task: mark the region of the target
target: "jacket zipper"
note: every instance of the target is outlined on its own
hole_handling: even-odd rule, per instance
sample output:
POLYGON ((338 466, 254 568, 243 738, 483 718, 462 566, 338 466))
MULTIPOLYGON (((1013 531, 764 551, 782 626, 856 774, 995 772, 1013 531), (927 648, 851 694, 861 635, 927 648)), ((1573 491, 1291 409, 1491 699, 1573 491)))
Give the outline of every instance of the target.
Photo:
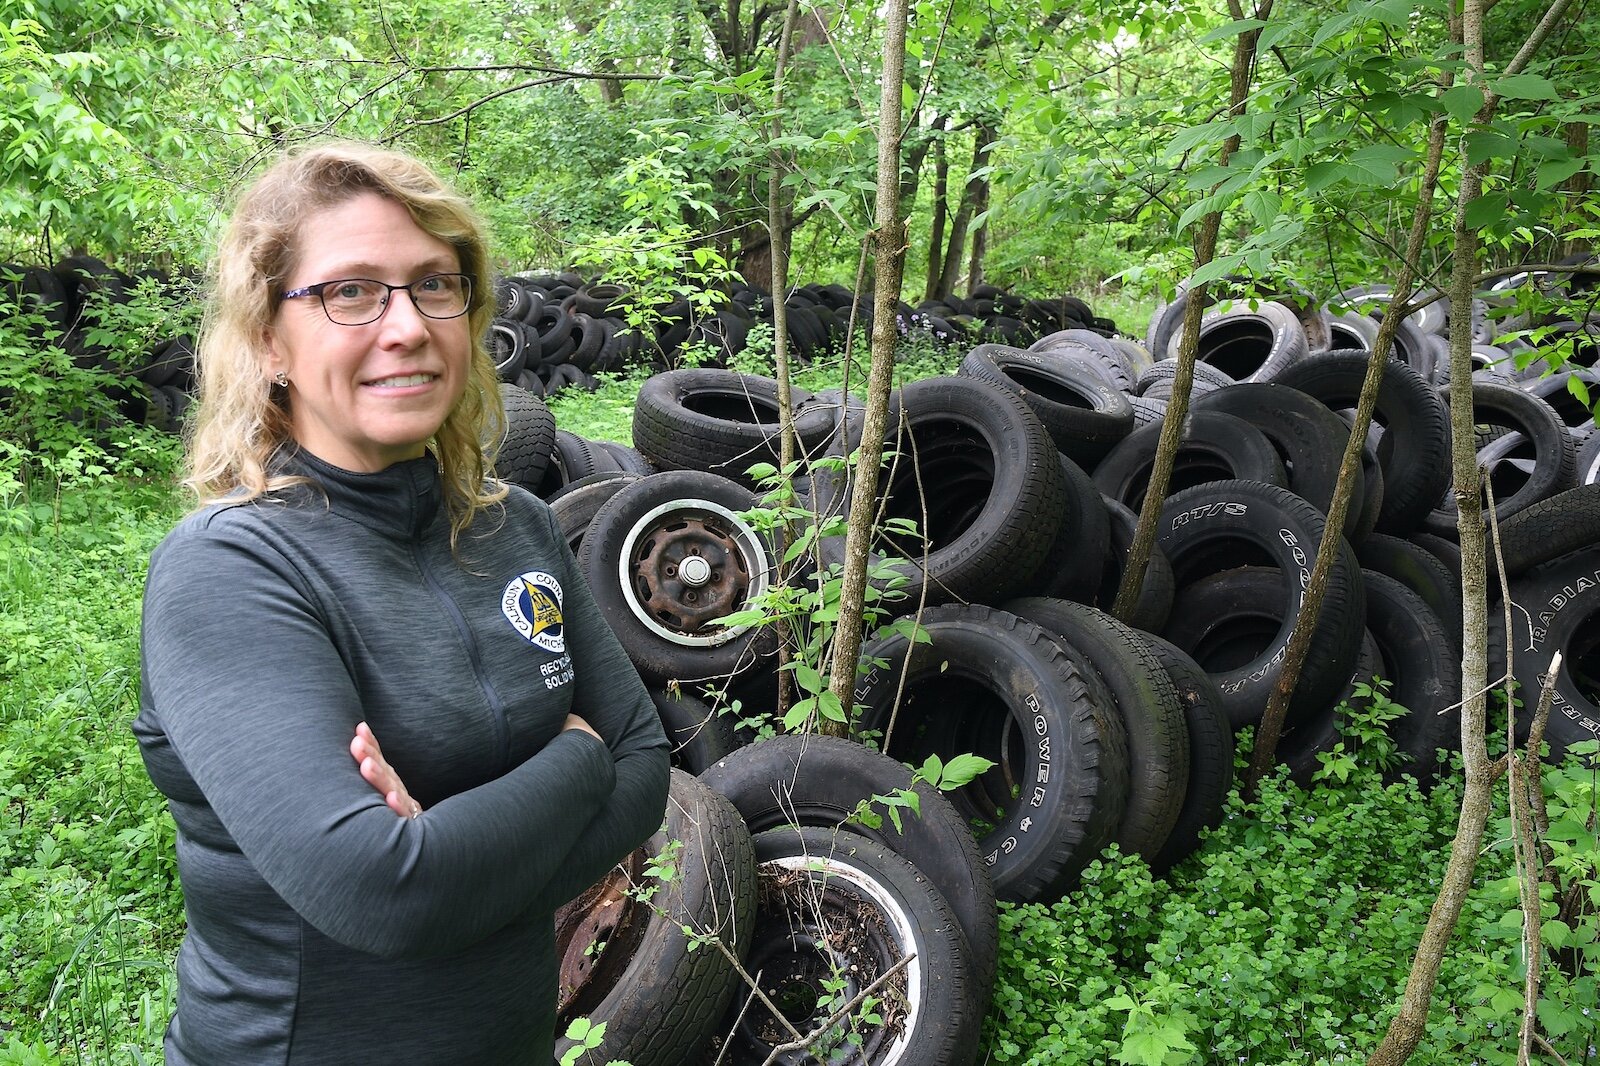
POLYGON ((503 768, 509 760, 509 728, 504 704, 484 670, 478 648, 466 619, 455 600, 448 594, 425 560, 417 543, 413 542, 410 547, 413 558, 428 587, 444 605, 466 649, 471 667, 490 708, 496 737, 501 753, 501 761, 503 768))

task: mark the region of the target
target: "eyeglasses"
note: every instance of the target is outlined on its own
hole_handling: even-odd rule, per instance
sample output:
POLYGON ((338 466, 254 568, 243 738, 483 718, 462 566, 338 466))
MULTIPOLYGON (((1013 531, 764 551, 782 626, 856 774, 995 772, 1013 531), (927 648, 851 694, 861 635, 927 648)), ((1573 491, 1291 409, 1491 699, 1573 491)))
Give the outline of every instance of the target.
POLYGON ((337 325, 356 326, 370 323, 383 316, 394 291, 407 291, 418 313, 429 318, 443 320, 458 317, 466 312, 471 299, 472 279, 468 274, 443 273, 429 275, 407 285, 392 285, 371 279, 357 278, 335 280, 315 284, 283 293, 282 301, 316 295, 328 318, 337 325))

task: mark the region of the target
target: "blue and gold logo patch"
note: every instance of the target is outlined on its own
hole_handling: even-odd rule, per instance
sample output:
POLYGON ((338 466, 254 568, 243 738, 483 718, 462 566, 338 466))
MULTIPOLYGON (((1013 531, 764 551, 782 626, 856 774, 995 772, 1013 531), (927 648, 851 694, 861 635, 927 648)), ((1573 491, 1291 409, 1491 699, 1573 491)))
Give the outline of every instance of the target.
POLYGON ((545 650, 558 654, 564 651, 564 628, 562 610, 562 590, 557 580, 545 571, 532 571, 520 575, 509 582, 502 595, 502 611, 514 628, 529 642, 545 650))

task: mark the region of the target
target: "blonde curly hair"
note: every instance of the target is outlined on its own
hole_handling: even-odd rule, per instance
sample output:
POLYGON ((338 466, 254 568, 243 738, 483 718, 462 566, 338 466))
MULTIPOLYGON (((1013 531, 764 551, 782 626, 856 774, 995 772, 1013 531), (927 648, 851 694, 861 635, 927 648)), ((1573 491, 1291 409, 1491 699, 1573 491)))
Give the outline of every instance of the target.
POLYGON ((209 269, 208 302, 196 349, 199 401, 189 426, 184 484, 196 494, 198 508, 223 499, 249 500, 305 480, 271 472, 272 455, 293 440, 287 397, 271 386, 266 338, 292 270, 304 219, 370 191, 403 205, 421 230, 453 247, 473 284, 467 315, 472 350, 467 387, 429 445, 440 466, 445 506, 450 517, 452 545, 479 512, 505 498, 508 489, 493 478, 486 446, 502 439, 505 422, 497 378, 483 342, 495 310, 485 233, 473 208, 424 164, 403 153, 354 142, 323 142, 282 156, 241 194, 209 269))

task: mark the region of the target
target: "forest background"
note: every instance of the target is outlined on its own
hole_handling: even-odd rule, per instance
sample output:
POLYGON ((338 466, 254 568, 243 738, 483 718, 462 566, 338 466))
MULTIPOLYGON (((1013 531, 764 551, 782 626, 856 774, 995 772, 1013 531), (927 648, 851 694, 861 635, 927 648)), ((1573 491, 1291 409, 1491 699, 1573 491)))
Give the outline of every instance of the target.
MULTIPOLYGON (((765 287, 770 272, 769 179, 774 171, 791 215, 792 282, 838 282, 859 291, 874 214, 883 20, 869 5, 801 5, 781 105, 773 92, 783 5, 739 0, 369 3, 3 0, 0 28, 0 261, 47 265, 71 253, 180 277, 202 262, 233 190, 268 157, 290 144, 329 134, 396 143, 450 172, 488 217, 503 270, 578 268, 644 288, 737 272, 765 287)), ((1420 189, 1436 217, 1412 266, 1421 282, 1444 287, 1455 249, 1450 218, 1467 168, 1482 169, 1482 191, 1462 205, 1487 270, 1553 262, 1588 249, 1595 234, 1596 14, 1586 2, 1564 4, 1536 56, 1501 75, 1549 12, 1540 2, 1497 0, 1482 25, 1486 65, 1475 81, 1446 4, 1378 0, 1245 8, 1181 3, 945 0, 909 8, 899 203, 907 221, 904 299, 911 303, 991 283, 1023 296, 1079 295, 1137 339, 1154 304, 1196 270, 1192 239, 1206 213, 1221 212, 1218 253, 1199 278, 1246 272, 1323 296, 1397 272, 1420 189), (1429 127, 1442 119, 1451 133, 1436 188, 1423 183, 1429 127), (1241 104, 1232 107, 1235 45, 1243 34, 1255 43, 1241 104)), ((0 335, 0 387, 45 399, 0 415, 0 955, 0 1063, 157 1061, 181 916, 168 822, 126 734, 137 690, 136 625, 143 557, 174 514, 172 440, 136 430, 88 433, 40 348, 14 332, 0 335)), ((1322 1062, 1365 1058, 1393 1013, 1455 829, 1460 786, 1383 785, 1368 759, 1345 754, 1312 790, 1269 779, 1168 882, 1113 854, 1062 905, 1011 909, 987 1051, 993 1062, 1322 1062)), ((1505 822, 1499 823, 1448 955, 1416 1062, 1516 1062, 1528 967, 1505 822)), ((1598 1059, 1593 922, 1548 930, 1544 943, 1580 961, 1549 969, 1537 1012, 1542 1037, 1570 1062, 1598 1059)), ((1592 865, 1594 780, 1574 771, 1551 832, 1592 865)), ((573 406, 573 426, 616 427, 628 383, 573 406)), ((194 320, 182 296, 141 323, 153 336, 194 320)))

